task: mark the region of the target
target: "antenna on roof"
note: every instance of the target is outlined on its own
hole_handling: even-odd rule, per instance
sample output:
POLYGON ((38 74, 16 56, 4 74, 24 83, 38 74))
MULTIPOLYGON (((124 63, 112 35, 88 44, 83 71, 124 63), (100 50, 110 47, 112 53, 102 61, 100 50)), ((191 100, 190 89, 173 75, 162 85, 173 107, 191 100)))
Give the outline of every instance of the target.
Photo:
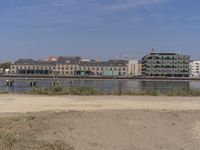
POLYGON ((152 46, 151 53, 154 53, 155 52, 155 48, 153 47, 152 46))

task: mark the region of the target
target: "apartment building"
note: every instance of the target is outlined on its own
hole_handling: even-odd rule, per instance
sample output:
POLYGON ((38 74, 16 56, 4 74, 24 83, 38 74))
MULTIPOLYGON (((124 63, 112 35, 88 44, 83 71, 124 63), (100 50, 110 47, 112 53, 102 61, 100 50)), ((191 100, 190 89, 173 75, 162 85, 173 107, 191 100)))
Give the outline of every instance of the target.
POLYGON ((190 64, 190 76, 193 77, 198 77, 196 78, 200 77, 200 61, 191 61, 190 64))
POLYGON ((128 75, 131 76, 138 76, 142 74, 142 71, 141 73, 142 69, 142 65, 141 61, 137 60, 129 60, 128 63, 128 75))
POLYGON ((190 73, 189 64, 190 60, 190 56, 186 55, 182 55, 174 53, 157 53, 151 52, 153 53, 149 53, 142 58, 142 74, 146 76, 157 77, 189 77, 190 73))

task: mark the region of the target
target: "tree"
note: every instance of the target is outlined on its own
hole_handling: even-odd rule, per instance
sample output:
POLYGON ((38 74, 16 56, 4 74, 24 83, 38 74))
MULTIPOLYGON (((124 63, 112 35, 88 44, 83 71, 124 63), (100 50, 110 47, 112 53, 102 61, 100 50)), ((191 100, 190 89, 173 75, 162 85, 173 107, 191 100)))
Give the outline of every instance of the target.
POLYGON ((10 69, 11 65, 11 62, 4 62, 6 63, 1 63, 0 65, 0 69, 3 69, 5 72, 5 69, 10 69))

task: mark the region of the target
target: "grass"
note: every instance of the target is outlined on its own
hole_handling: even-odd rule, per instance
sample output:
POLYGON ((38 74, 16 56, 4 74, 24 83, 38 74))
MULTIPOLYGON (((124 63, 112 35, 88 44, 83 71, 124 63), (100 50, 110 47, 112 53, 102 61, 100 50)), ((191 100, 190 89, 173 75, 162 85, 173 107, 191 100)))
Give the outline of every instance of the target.
POLYGON ((89 95, 101 95, 101 92, 100 92, 93 88, 87 87, 70 88, 64 88, 57 86, 53 87, 47 88, 32 88, 32 90, 27 94, 46 95, 82 95, 80 96, 89 95))
POLYGON ((146 96, 144 95, 151 96, 183 96, 183 97, 187 96, 191 97, 196 96, 200 96, 200 91, 198 90, 189 90, 181 89, 183 90, 178 90, 174 89, 176 90, 159 91, 153 91, 149 90, 141 91, 124 91, 122 95, 127 95, 142 96, 146 96))
POLYGON ((0 94, 9 94, 9 92, 5 91, 0 91, 0 94))
POLYGON ((2 133, 4 132, 0 133, 0 148, 6 150, 12 150, 12 148, 13 148, 15 143, 19 141, 18 137, 15 135, 11 133, 2 133))
POLYGON ((4 118, 0 118, 0 150, 74 150, 74 147, 66 143, 60 139, 54 139, 52 140, 47 138, 41 139, 36 138, 45 131, 45 129, 48 129, 47 125, 44 120, 45 119, 36 115, 22 114, 12 117, 4 118))
POLYGON ((69 88, 64 88, 56 86, 57 87, 45 88, 34 88, 27 94, 40 95, 78 95, 82 96, 93 95, 119 95, 123 96, 123 95, 142 96, 146 96, 144 95, 151 96, 200 96, 200 91, 198 90, 184 90, 186 89, 178 90, 159 91, 143 90, 145 91, 135 91, 125 90, 127 91, 122 90, 122 88, 120 84, 119 87, 117 91, 107 92, 101 92, 93 88, 87 87, 69 88))

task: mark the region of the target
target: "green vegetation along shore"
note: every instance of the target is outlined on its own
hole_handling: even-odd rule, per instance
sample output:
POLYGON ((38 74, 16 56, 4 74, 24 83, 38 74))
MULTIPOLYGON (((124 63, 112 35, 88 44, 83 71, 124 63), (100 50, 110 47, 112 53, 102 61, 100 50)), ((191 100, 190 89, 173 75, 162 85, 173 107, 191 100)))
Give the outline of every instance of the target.
POLYGON ((82 96, 91 95, 123 95, 144 96, 183 96, 200 96, 200 91, 198 90, 184 90, 186 89, 181 90, 177 90, 161 91, 150 91, 152 90, 137 91, 125 90, 127 91, 121 90, 123 89, 119 87, 119 89, 115 91, 109 92, 103 92, 99 91, 94 88, 88 87, 67 88, 64 88, 57 86, 53 87, 47 88, 32 88, 31 91, 30 91, 25 94, 38 95, 78 95, 82 96))

